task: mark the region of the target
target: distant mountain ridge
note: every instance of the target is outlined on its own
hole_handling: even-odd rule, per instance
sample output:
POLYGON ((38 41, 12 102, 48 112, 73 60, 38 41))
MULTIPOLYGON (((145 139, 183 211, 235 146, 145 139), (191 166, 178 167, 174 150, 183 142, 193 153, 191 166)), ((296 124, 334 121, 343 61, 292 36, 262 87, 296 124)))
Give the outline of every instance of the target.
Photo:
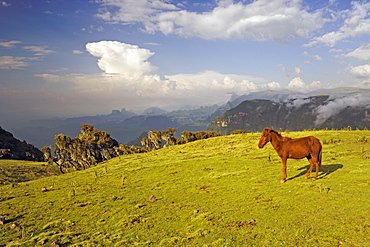
POLYGON ((269 100, 261 99, 244 101, 237 106, 214 118, 211 124, 207 129, 209 131, 215 131, 224 135, 229 133, 233 130, 240 129, 248 132, 259 131, 266 127, 285 130, 299 131, 300 130, 318 128, 316 129, 330 128, 339 129, 348 127, 357 128, 370 128, 370 98, 362 96, 356 95, 346 97, 332 98, 328 95, 319 95, 305 98, 300 98, 280 100, 269 100))
POLYGON ((167 112, 159 108, 153 107, 147 109, 144 114, 139 115, 125 109, 120 110, 113 110, 111 114, 103 115, 68 118, 59 118, 35 120, 31 121, 20 127, 10 128, 11 132, 20 139, 26 140, 32 143, 39 148, 54 144, 54 136, 62 133, 72 137, 77 136, 80 132, 80 125, 88 123, 92 125, 96 128, 110 133, 112 137, 121 143, 127 143, 133 140, 139 136, 145 131, 152 130, 164 130, 169 127, 173 128, 177 128, 179 132, 183 130, 198 131, 206 129, 212 119, 211 115, 220 107, 216 105, 211 105, 189 110, 182 110, 167 112))
MULTIPOLYGON (((197 108, 187 106, 180 110, 168 112, 156 107, 150 107, 142 114, 136 114, 123 108, 122 110, 113 110, 111 114, 103 115, 75 117, 73 118, 59 118, 34 120, 20 126, 13 126, 7 129, 13 133, 19 139, 26 140, 39 148, 48 145, 52 145, 54 136, 62 133, 72 137, 77 136, 80 132, 80 125, 87 123, 92 125, 98 129, 103 130, 111 134, 113 138, 122 143, 128 143, 133 140, 137 140, 144 132, 151 129, 156 130, 164 130, 169 127, 176 128, 178 133, 180 133, 185 130, 193 132, 200 131, 215 127, 213 120, 227 111, 237 107, 243 102, 257 99, 276 102, 292 101, 287 105, 296 105, 304 99, 317 95, 329 95, 329 99, 339 99, 325 107, 321 107, 319 112, 321 117, 325 117, 325 111, 337 104, 342 105, 350 104, 355 105, 356 99, 348 100, 348 97, 356 97, 356 95, 362 95, 362 99, 357 101, 363 102, 363 99, 370 96, 370 89, 366 89, 349 87, 343 87, 332 89, 321 89, 306 93, 290 90, 269 90, 257 92, 239 96, 235 95, 226 103, 220 106, 217 105, 205 106, 197 108), (347 100, 340 101, 344 96, 347 100)), ((258 128, 246 128, 244 129, 253 131, 260 130, 260 124, 258 128)), ((290 126, 286 124, 274 123, 274 126, 290 126)), ((315 123, 317 117, 311 116, 313 123, 315 123)), ((350 123, 342 118, 341 123, 350 123)), ((228 131, 221 128, 220 132, 225 133, 228 131)), ((327 123, 331 126, 337 126, 334 124, 327 123)), ((243 129, 245 127, 242 126, 237 128, 243 129)), ((319 118, 317 123, 323 120, 319 118)))

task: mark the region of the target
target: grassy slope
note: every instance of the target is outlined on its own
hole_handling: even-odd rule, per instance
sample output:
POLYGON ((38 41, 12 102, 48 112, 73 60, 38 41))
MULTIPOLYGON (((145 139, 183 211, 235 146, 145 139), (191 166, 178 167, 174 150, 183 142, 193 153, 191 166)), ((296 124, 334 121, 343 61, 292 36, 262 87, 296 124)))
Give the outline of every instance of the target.
POLYGON ((44 177, 55 175, 59 175, 60 173, 59 169, 55 166, 48 165, 44 162, 37 162, 18 160, 0 160, 0 185, 11 184, 28 181, 33 180, 44 177))
POLYGON ((370 131, 319 131, 313 132, 282 133, 284 136, 297 137, 314 135, 323 141, 323 162, 321 174, 318 181, 304 180, 304 173, 308 164, 307 160, 288 160, 288 182, 280 185, 281 171, 281 162, 269 143, 263 150, 256 149, 260 134, 246 134, 213 138, 163 149, 149 153, 118 157, 96 167, 84 171, 22 183, 15 186, 0 186, 0 213, 6 216, 8 222, 0 227, 0 245, 13 246, 49 246, 54 240, 66 246, 280 246, 370 246, 370 240, 370 165, 370 131), (20 230, 9 229, 14 222, 21 226, 20 230), (147 200, 152 194, 158 199, 153 202, 147 200), (48 192, 40 191, 44 186, 48 192))

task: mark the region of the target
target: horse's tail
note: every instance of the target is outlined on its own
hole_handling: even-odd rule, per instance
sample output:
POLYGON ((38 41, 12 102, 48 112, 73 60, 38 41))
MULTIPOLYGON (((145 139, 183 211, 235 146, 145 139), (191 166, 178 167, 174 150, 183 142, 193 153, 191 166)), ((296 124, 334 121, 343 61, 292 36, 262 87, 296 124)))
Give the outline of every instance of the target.
POLYGON ((320 168, 322 161, 322 145, 320 141, 320 140, 317 139, 317 141, 319 148, 318 158, 319 166, 320 168))
POLYGON ((320 142, 320 149, 318 157, 319 163, 319 168, 321 166, 322 160, 322 146, 320 142))

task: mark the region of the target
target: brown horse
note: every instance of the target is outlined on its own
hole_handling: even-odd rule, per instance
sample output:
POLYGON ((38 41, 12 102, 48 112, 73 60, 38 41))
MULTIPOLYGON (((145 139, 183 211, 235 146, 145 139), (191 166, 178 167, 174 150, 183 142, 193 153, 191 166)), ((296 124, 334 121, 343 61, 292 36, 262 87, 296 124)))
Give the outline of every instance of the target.
POLYGON ((283 176, 280 182, 283 183, 286 181, 287 173, 286 175, 287 160, 288 158, 297 159, 307 158, 310 163, 310 167, 307 172, 305 176, 306 180, 308 178, 314 166, 316 166, 316 173, 312 181, 317 179, 322 157, 322 146, 319 140, 313 136, 309 136, 301 138, 294 139, 287 137, 283 137, 277 132, 269 128, 265 128, 258 144, 258 148, 263 148, 270 141, 282 161, 282 168, 283 176))

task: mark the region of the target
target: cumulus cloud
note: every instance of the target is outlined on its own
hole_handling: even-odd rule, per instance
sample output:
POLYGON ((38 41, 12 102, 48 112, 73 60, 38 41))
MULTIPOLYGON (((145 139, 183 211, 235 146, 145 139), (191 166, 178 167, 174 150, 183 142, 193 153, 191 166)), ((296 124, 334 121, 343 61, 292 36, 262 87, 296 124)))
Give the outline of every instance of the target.
MULTIPOLYGON (((247 76, 236 75, 232 74, 223 74, 213 71, 204 71, 197 74, 180 74, 169 76, 165 76, 171 80, 176 81, 178 89, 186 91, 191 90, 194 94, 198 91, 203 91, 211 96, 214 92, 218 95, 224 95, 231 92, 240 94, 253 92, 261 90, 262 85, 257 85, 254 81, 261 81, 261 79, 247 76)), ((278 83, 272 83, 268 86, 274 87, 278 87, 278 83)), ((268 87, 267 84, 263 86, 268 87)))
POLYGON ((347 57, 352 57, 356 58, 360 60, 369 61, 370 59, 370 44, 366 44, 362 46, 361 46, 355 50, 345 55, 347 57))
POLYGON ((150 106, 157 106, 169 109, 175 109, 184 105, 205 105, 225 102, 230 99, 230 94, 236 94, 240 95, 262 90, 282 88, 278 82, 267 82, 263 79, 245 75, 225 74, 214 71, 205 71, 195 74, 162 75, 155 73, 155 66, 146 60, 155 54, 149 50, 141 48, 137 46, 114 41, 100 41, 102 42, 89 43, 85 46, 88 52, 97 57, 97 62, 100 69, 105 73, 88 75, 80 74, 55 75, 53 74, 38 74, 34 76, 50 82, 49 86, 58 88, 62 86, 70 89, 67 95, 62 96, 67 99, 76 94, 75 98, 79 97, 84 99, 88 97, 96 100, 113 102, 117 101, 121 105, 127 105, 133 110, 150 106))
POLYGON ((322 105, 317 108, 316 109, 317 117, 315 122, 316 126, 318 126, 322 124, 328 119, 333 116, 337 114, 342 110, 348 107, 366 107, 370 108, 370 98, 359 95, 355 95, 355 96, 346 97, 334 99, 335 100, 329 101, 326 105, 322 105))
POLYGON ((303 80, 303 79, 299 77, 295 77, 297 78, 292 79, 288 85, 287 88, 296 90, 301 91, 307 91, 317 89, 322 87, 322 85, 320 81, 314 81, 310 84, 306 84, 303 80))
POLYGON ((138 46, 134 45, 127 44, 116 41, 102 41, 100 42, 90 43, 86 44, 86 50, 94 56, 99 57, 98 65, 100 69, 107 73, 116 73, 124 76, 129 79, 137 79, 145 75, 150 74, 156 69, 147 59, 155 54, 147 49, 139 48, 138 46))
POLYGON ((217 1, 217 6, 210 11, 200 13, 184 10, 174 5, 161 1, 156 1, 142 0, 138 1, 130 0, 119 1, 111 0, 103 0, 103 7, 97 16, 105 20, 110 22, 126 24, 129 23, 141 23, 147 33, 161 32, 167 35, 174 34, 186 37, 199 37, 203 39, 231 39, 250 38, 261 41, 266 40, 273 40, 279 42, 285 42, 292 39, 304 37, 311 32, 321 28, 327 20, 324 18, 321 10, 311 12, 302 5, 302 1, 298 0, 257 0, 247 4, 242 1, 234 3, 234 1, 230 0, 217 1))
POLYGON ((353 77, 358 78, 370 78, 370 64, 365 64, 367 65, 364 65, 353 67, 350 68, 350 73, 351 73, 353 77))
POLYGON ((336 15, 335 18, 340 18, 343 16, 344 20, 342 26, 336 31, 329 32, 321 36, 313 38, 312 41, 304 45, 308 47, 313 46, 319 44, 325 44, 332 47, 338 42, 347 38, 352 37, 358 37, 370 34, 370 20, 369 16, 370 8, 370 3, 366 1, 365 2, 361 2, 351 1, 352 9, 348 11, 333 13, 336 15))

